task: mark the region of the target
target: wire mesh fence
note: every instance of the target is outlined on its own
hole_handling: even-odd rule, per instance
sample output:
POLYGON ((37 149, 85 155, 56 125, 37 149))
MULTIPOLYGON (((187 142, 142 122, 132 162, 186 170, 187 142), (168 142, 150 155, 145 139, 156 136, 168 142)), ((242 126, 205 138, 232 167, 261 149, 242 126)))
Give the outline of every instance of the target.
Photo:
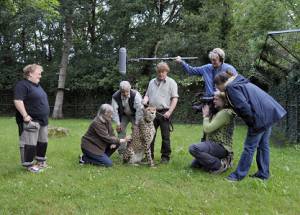
POLYGON ((267 35, 266 40, 255 67, 256 69, 262 76, 263 81, 268 83, 269 87, 269 93, 283 105, 288 112, 286 117, 276 125, 285 135, 290 141, 300 143, 300 92, 299 94, 300 86, 300 29, 296 29, 294 30, 290 30, 269 32, 267 35))
MULTIPOLYGON (((106 103, 111 103, 111 96, 114 92, 104 92, 100 90, 96 90, 84 91, 76 90, 78 91, 66 91, 64 97, 63 112, 64 118, 87 118, 91 119, 95 116, 101 104, 106 103)), ((199 113, 195 113, 191 108, 195 95, 195 89, 190 91, 181 90, 181 98, 177 106, 173 119, 175 122, 186 123, 198 123, 201 118, 199 113)), ((0 116, 15 116, 15 108, 13 102, 13 89, 9 90, 0 90, 0 116)), ((50 110, 52 114, 55 97, 55 93, 48 92, 48 98, 50 106, 50 110)))
MULTIPOLYGON (((104 93, 99 90, 92 91, 69 91, 65 93, 64 100, 63 112, 65 118, 91 118, 95 116, 99 107, 103 103, 110 103, 111 98, 104 93)), ((0 115, 5 116, 15 116, 15 108, 13 102, 13 90, 0 90, 0 115)), ((48 93, 48 98, 50 106, 50 110, 52 114, 55 97, 55 93, 48 93)))

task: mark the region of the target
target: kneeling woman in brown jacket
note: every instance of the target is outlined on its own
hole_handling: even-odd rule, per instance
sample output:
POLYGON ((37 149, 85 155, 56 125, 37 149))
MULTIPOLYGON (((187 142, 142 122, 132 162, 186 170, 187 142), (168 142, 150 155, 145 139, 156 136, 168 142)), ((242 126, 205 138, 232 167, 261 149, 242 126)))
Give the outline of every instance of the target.
POLYGON ((81 147, 83 154, 80 158, 79 163, 84 164, 90 164, 99 165, 107 167, 112 167, 112 161, 110 157, 113 153, 122 143, 126 143, 128 138, 122 139, 117 138, 114 133, 112 126, 112 119, 113 109, 111 105, 107 104, 103 104, 100 108, 97 115, 92 122, 84 136, 82 138, 81 147))

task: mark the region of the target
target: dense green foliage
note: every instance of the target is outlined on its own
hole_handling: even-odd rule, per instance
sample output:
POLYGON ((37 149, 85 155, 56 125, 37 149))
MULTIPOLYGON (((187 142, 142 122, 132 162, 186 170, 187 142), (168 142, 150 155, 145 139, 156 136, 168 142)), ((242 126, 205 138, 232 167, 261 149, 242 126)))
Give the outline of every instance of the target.
MULTIPOLYGON (((0 90, 11 90, 17 80, 22 77, 22 68, 27 64, 35 62, 42 64, 44 68, 42 83, 49 96, 50 106, 54 105, 55 94, 57 90, 58 74, 62 58, 66 18, 71 19, 72 37, 65 87, 71 91, 66 91, 63 109, 66 116, 78 117, 83 116, 82 112, 88 113, 83 117, 91 117, 90 112, 94 113, 101 102, 110 102, 111 93, 116 90, 121 77, 118 72, 118 51, 120 47, 126 47, 129 58, 141 57, 166 56, 198 56, 198 60, 189 61, 193 65, 201 65, 209 62, 207 53, 215 47, 223 47, 226 52, 226 61, 234 65, 239 72, 247 76, 261 77, 253 69, 261 52, 268 31, 296 28, 300 26, 299 10, 300 0, 264 0, 243 0, 239 1, 227 0, 191 0, 187 1, 179 0, 150 1, 142 0, 43 0, 39 1, 29 0, 1 0, 0 15, 0 90), (88 105, 89 111, 84 111, 88 105)), ((203 90, 203 83, 201 77, 190 77, 183 72, 181 66, 170 61, 171 71, 170 75, 178 82, 180 98, 175 117, 175 121, 186 122, 198 121, 190 108, 195 93, 203 90)), ((146 90, 149 79, 155 75, 154 68, 156 62, 130 62, 127 67, 127 79, 143 94, 146 90)), ((277 85, 287 75, 277 70, 268 66, 265 78, 273 85, 277 85)), ((293 43, 292 48, 300 57, 299 36, 293 38, 276 38, 285 43, 293 43)), ((279 62, 286 58, 283 50, 275 41, 276 51, 280 59, 276 59, 270 54, 265 54, 274 62, 279 62)), ((294 69, 287 77, 294 82, 300 82, 299 75, 299 69, 294 69)), ((12 98, 8 97, 0 102, 5 103, 7 108, 0 111, 8 114, 9 105, 12 98)))
MULTIPOLYGON (((68 120, 50 121, 51 125, 62 126, 70 130, 70 135, 62 138, 50 138, 47 156, 49 164, 52 167, 37 175, 26 172, 19 164, 19 156, 17 128, 13 118, 0 118, 0 155, 1 159, 0 168, 0 214, 138 214, 256 214, 279 214, 290 215, 299 214, 300 210, 299 202, 300 170, 297 166, 299 162, 299 149, 297 145, 281 148, 271 145, 271 178, 265 182, 247 177, 239 183, 230 183, 225 180, 230 170, 221 175, 213 175, 200 171, 194 171, 188 167, 192 159, 188 152, 188 146, 192 143, 199 141, 202 129, 200 125, 184 125, 176 124, 172 137, 172 162, 168 165, 158 165, 156 169, 151 169, 146 166, 135 167, 122 165, 120 159, 117 155, 113 155, 114 168, 109 169, 92 166, 81 166, 77 163, 80 152, 80 138, 89 125, 89 120, 68 120)), ((237 127, 234 137, 235 167, 242 150, 242 143, 246 134, 246 127, 237 127)), ((156 151, 156 162, 159 163, 160 135, 158 135, 156 151)), ((255 163, 249 172, 253 174, 256 170, 255 163)))
MULTIPOLYGON (((29 63, 37 62, 43 65, 45 70, 43 84, 49 92, 55 92, 57 85, 57 77, 62 51, 64 24, 64 12, 67 7, 72 15, 72 25, 73 31, 72 46, 66 87, 75 90, 86 90, 99 88, 104 91, 109 92, 114 89, 120 79, 117 69, 118 49, 124 46, 128 48, 128 57, 175 56, 180 55, 197 56, 200 59, 191 63, 200 65, 208 62, 207 52, 215 47, 221 47, 225 49, 227 54, 227 61, 236 66, 240 72, 247 74, 255 60, 264 41, 266 31, 294 28, 300 25, 299 10, 300 0, 287 0, 283 1, 275 0, 249 0, 235 1, 229 0, 215 1, 194 0, 188 1, 179 0, 157 1, 135 0, 89 0, 85 1, 75 0, 44 0, 40 1, 26 0, 1 0, 0 17, 0 89, 11 89, 16 80, 20 78, 23 66, 29 63)), ((128 79, 136 84, 138 88, 144 90, 149 79, 153 72, 153 65, 145 63, 131 63, 128 67, 128 79)), ((199 89, 200 80, 186 77, 179 66, 172 63, 173 74, 185 91, 192 85, 196 85, 199 89)))

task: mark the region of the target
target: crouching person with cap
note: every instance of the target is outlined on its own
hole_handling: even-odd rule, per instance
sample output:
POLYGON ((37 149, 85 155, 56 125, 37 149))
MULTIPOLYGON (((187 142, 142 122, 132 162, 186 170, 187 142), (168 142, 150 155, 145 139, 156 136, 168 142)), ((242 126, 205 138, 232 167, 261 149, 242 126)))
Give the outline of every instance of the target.
POLYGON ((103 104, 100 108, 97 115, 92 122, 84 136, 82 138, 81 147, 83 154, 80 158, 79 163, 82 164, 91 164, 103 166, 107 167, 111 167, 113 165, 112 161, 110 157, 115 151, 119 146, 120 144, 124 144, 130 139, 127 137, 124 139, 120 139, 115 136, 112 126, 112 121, 113 109, 111 105, 107 104, 103 104))
POLYGON ((14 90, 14 103, 16 110, 16 121, 18 125, 19 131, 21 161, 21 164, 31 172, 38 173, 47 166, 46 161, 46 154, 48 142, 48 117, 50 112, 47 94, 39 84, 42 76, 43 68, 37 64, 31 64, 24 67, 23 71, 24 79, 17 83, 14 90))

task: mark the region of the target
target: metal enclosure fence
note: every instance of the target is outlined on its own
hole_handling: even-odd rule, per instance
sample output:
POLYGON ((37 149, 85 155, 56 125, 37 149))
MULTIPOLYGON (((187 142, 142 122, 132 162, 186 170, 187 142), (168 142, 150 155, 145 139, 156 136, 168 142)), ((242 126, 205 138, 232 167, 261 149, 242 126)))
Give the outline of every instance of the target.
POLYGON ((267 83, 271 95, 285 107, 288 113, 284 120, 278 123, 277 126, 291 142, 300 142, 300 64, 300 29, 293 30, 289 30, 269 32, 266 37, 265 43, 258 59, 255 67, 261 76, 262 82, 267 83))

